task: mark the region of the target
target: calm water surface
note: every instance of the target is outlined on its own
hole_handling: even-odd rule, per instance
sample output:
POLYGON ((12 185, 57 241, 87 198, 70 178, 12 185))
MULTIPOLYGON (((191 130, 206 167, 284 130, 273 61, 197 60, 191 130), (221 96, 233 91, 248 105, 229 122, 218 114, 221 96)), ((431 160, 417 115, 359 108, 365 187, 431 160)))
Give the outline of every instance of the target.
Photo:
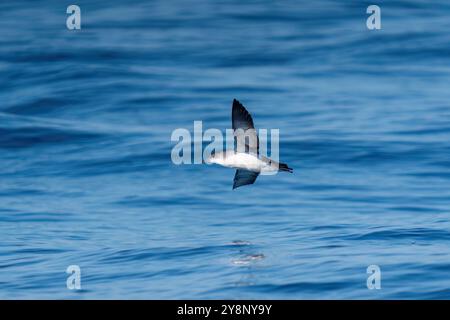
POLYGON ((367 1, 140 1, 76 1, 82 11, 82 30, 66 30, 66 5, 57 0, 32 3, 25 1, 2 1, 0 10, 0 298, 83 299, 135 298, 332 299, 338 298, 363 299, 450 298, 450 19, 450 3, 419 0, 376 1, 382 8, 382 31, 368 31, 365 25, 367 1), (202 120, 205 128, 230 128, 231 99, 240 99, 252 114, 257 128, 280 128, 282 160, 295 169, 293 175, 261 176, 254 185, 232 191, 233 170, 207 165, 175 166, 171 161, 171 132, 178 127, 193 130, 193 120, 202 120), (368 290, 366 268, 373 263, 382 269, 382 290, 368 290), (66 287, 68 265, 80 265, 82 291, 70 291, 66 287))

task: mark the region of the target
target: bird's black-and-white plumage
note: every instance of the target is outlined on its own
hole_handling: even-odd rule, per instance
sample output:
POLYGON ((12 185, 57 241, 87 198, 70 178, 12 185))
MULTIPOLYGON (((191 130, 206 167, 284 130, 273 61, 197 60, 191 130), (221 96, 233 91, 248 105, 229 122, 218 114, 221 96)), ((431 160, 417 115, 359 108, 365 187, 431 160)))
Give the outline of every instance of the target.
POLYGON ((232 126, 236 142, 236 150, 227 150, 224 152, 219 152, 212 155, 208 162, 215 163, 220 165, 237 169, 234 178, 233 189, 246 185, 253 184, 261 172, 269 172, 281 171, 292 172, 293 170, 283 163, 280 163, 259 154, 259 139, 255 129, 252 117, 242 104, 234 98, 232 108, 232 126))

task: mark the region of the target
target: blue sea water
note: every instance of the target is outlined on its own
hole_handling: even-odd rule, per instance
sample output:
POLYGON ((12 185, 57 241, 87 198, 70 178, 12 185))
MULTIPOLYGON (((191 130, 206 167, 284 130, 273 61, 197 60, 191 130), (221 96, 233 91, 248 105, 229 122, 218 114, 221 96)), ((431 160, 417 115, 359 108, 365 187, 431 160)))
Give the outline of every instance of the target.
POLYGON ((67 3, 56 1, 2 1, 0 5, 0 299, 81 299, 175 299, 180 298, 203 299, 450 299, 450 31, 450 3, 424 0, 362 1, 177 0, 75 1, 81 8, 82 30, 66 29, 67 3), (175 143, 169 138, 175 128, 193 129, 193 121, 202 119, 204 128, 230 128, 232 98, 238 98, 250 110, 257 128, 280 128, 280 159, 294 168, 294 173, 259 177, 254 185, 232 190, 233 170, 216 166, 172 164, 170 154, 175 143), (372 3, 381 6, 382 29, 370 31, 366 26, 366 7, 372 3), (80 266, 82 290, 67 290, 68 265, 80 266), (381 270, 381 289, 367 289, 367 266, 378 265, 381 270))

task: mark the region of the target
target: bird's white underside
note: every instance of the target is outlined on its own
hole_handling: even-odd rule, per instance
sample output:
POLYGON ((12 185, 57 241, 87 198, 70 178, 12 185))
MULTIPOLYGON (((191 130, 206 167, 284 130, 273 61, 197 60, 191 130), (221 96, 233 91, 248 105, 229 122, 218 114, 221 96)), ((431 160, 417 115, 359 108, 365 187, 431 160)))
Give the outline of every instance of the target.
POLYGON ((209 159, 208 163, 213 163, 227 167, 239 169, 244 169, 255 172, 272 172, 277 171, 278 168, 275 167, 266 161, 261 160, 255 155, 247 153, 243 153, 237 152, 233 150, 229 150, 217 153, 209 159))

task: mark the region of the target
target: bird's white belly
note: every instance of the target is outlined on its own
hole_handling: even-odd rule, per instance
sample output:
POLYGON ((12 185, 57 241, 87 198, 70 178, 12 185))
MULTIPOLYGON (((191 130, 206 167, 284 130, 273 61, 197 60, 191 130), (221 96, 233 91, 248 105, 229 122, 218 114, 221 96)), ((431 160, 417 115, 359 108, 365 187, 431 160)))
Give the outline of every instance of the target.
POLYGON ((265 163, 252 154, 244 153, 232 153, 227 155, 224 161, 223 165, 229 167, 244 169, 257 172, 260 172, 265 165, 265 163))

